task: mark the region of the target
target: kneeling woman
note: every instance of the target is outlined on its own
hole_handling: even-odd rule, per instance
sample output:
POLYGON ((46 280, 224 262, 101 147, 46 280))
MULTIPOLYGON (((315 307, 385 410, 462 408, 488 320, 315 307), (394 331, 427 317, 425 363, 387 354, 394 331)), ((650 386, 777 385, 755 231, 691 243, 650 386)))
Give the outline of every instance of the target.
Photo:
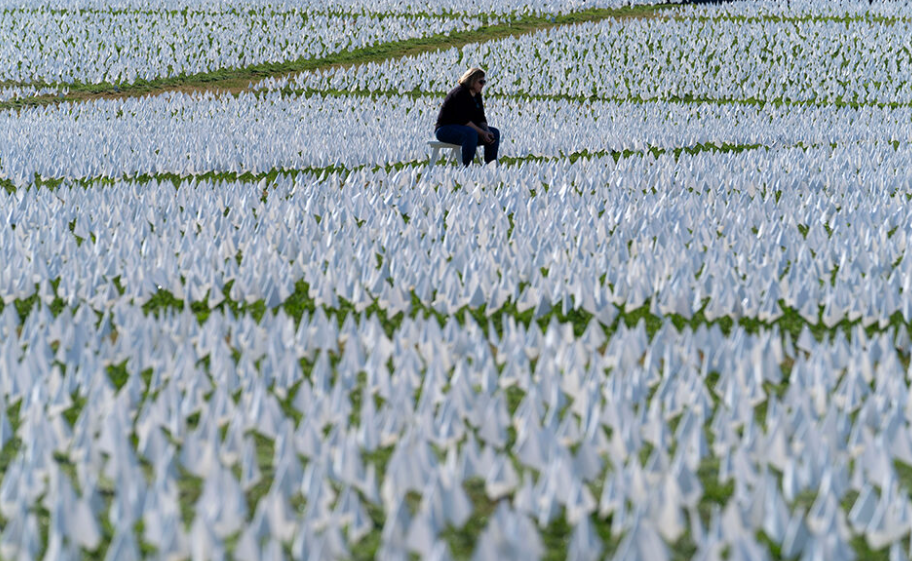
POLYGON ((484 144, 485 163, 496 161, 500 140, 500 130, 487 125, 481 92, 486 83, 484 70, 478 68, 469 68, 458 81, 458 85, 447 94, 440 109, 435 128, 436 138, 440 141, 462 146, 462 162, 466 167, 473 161, 478 143, 484 144))

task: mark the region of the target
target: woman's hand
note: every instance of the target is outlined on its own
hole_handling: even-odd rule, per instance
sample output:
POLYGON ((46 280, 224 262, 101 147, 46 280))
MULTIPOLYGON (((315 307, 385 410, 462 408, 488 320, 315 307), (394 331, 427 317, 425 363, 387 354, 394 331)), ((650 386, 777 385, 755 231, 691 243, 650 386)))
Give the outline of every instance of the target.
POLYGON ((476 131, 478 135, 479 141, 484 144, 491 144, 495 141, 494 135, 491 131, 486 128, 483 128, 470 121, 466 125, 476 131))

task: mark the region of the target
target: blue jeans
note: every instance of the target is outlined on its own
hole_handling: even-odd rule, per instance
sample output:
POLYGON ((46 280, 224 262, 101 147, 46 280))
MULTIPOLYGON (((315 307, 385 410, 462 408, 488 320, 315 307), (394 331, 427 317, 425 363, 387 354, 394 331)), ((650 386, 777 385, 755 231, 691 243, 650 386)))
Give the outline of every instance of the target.
MULTIPOLYGON (((479 135, 475 130, 467 126, 455 125, 446 125, 436 129, 435 133, 436 137, 439 141, 453 144, 461 145, 462 149, 462 161, 463 165, 467 166, 473 161, 479 141, 479 135)), ((484 159, 485 163, 497 160, 497 156, 500 142, 500 131, 492 126, 487 129, 494 135, 494 143, 484 145, 484 159)))

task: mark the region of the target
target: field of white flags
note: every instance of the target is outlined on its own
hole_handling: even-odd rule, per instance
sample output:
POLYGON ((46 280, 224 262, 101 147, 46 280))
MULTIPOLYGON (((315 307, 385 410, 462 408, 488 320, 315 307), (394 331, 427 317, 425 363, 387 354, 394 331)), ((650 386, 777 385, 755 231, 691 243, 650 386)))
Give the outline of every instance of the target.
POLYGON ((315 58, 345 50, 354 50, 375 44, 472 28, 482 25, 477 18, 461 15, 442 17, 428 15, 319 12, 300 8, 281 9, 269 4, 242 6, 214 2, 208 7, 177 10, 166 6, 150 11, 137 4, 120 9, 93 8, 57 9, 40 5, 34 8, 0 9, 0 81, 52 83, 131 83, 137 80, 148 80, 306 58, 315 58))
POLYGON ((422 2, 263 1, 99 0, 0 1, 0 559, 19 560, 548 559, 907 560, 912 542, 912 49, 912 2, 802 0, 683 5, 494 0, 422 2), (428 143, 442 98, 470 65, 487 69, 486 117, 503 135, 499 163, 463 168, 450 158, 430 169, 428 143))

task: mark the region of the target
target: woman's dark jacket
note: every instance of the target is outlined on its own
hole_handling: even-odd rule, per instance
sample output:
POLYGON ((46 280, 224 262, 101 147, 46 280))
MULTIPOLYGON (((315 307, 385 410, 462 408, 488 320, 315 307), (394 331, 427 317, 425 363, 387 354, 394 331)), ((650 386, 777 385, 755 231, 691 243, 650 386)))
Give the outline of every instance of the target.
POLYGON ((487 122, 485 117, 483 100, 480 93, 473 97, 468 88, 458 84, 446 96, 440 109, 435 126, 435 130, 446 125, 466 125, 470 121, 479 126, 487 122))

